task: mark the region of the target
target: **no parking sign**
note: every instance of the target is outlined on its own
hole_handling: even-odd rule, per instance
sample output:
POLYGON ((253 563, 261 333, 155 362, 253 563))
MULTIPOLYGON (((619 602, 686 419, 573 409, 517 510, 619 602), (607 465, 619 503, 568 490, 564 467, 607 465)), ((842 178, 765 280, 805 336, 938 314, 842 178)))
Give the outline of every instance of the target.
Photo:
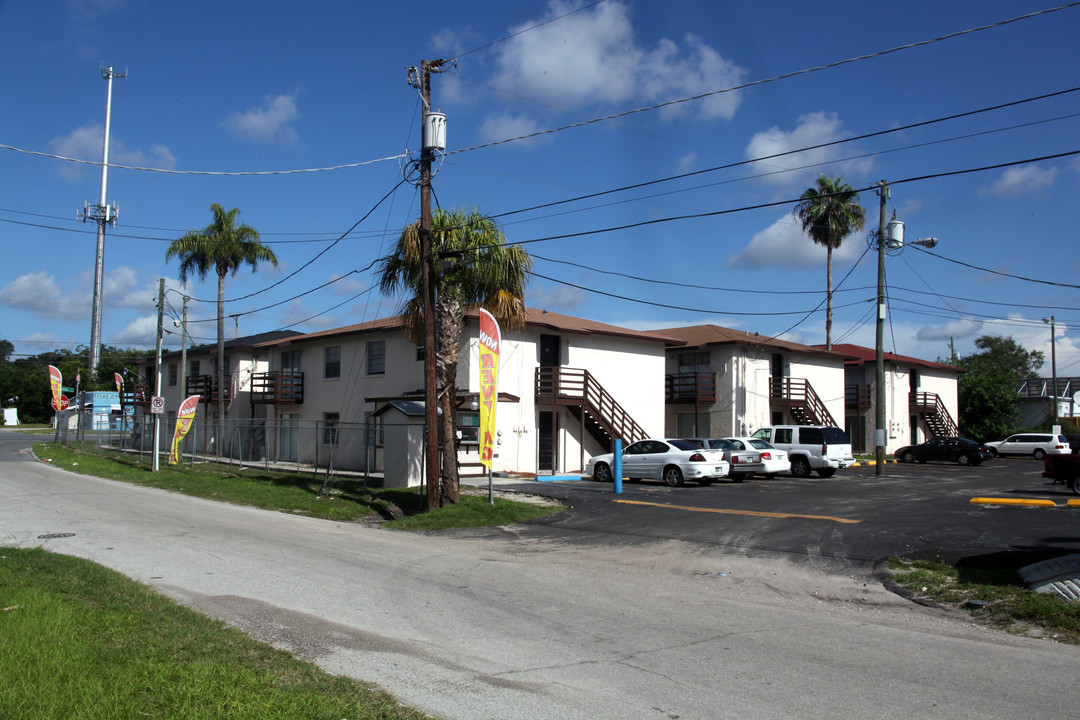
POLYGON ((163 396, 155 396, 151 398, 150 412, 153 414, 164 414, 164 409, 165 401, 163 396))

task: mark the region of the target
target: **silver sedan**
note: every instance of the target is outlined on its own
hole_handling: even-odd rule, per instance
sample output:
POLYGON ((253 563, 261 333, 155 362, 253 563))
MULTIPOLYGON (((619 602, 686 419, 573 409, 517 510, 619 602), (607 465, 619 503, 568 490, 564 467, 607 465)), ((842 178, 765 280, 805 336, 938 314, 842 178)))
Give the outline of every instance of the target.
MULTIPOLYGON (((702 485, 707 485, 727 475, 729 467, 721 451, 707 450, 685 440, 673 439, 646 439, 627 445, 622 454, 622 475, 630 479, 650 479, 663 480, 668 486, 681 486, 685 480, 692 480, 702 485)), ((585 473, 602 482, 612 482, 614 466, 614 454, 608 453, 595 456, 586 463, 585 473)))

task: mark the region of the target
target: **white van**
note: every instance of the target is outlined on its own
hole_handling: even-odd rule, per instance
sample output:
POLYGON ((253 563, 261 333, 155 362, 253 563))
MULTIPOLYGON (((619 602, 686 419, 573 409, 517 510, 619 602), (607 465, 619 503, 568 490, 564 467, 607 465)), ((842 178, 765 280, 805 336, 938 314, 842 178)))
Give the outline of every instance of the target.
POLYGON ((1023 433, 1010 436, 1004 440, 984 443, 996 456, 1017 455, 1029 455, 1038 460, 1044 459, 1047 454, 1071 454, 1070 443, 1064 435, 1047 433, 1023 433))
POLYGON ((842 429, 831 426, 808 426, 786 425, 761 428, 752 435, 765 440, 777 448, 788 451, 792 476, 808 478, 813 470, 823 478, 834 476, 836 470, 852 466, 855 462, 850 441, 847 435, 842 429))

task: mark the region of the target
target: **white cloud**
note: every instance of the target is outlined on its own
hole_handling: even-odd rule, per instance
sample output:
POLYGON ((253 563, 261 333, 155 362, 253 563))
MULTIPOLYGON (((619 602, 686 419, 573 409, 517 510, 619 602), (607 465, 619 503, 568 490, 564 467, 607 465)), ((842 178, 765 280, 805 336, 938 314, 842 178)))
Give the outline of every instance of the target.
MULTIPOLYGON (((527 136, 541 129, 535 119, 507 112, 491 115, 485 119, 478 130, 478 135, 482 142, 489 142, 527 136)), ((535 142, 541 138, 525 141, 526 142, 535 142)))
MULTIPOLYGON (((725 262, 728 268, 753 268, 780 267, 800 268, 819 267, 826 264, 827 250, 805 235, 797 218, 789 214, 780 218, 767 228, 754 235, 750 242, 740 253, 729 256, 725 262)), ((834 272, 838 263, 850 262, 857 258, 864 246, 859 240, 859 233, 848 236, 840 247, 833 252, 834 272)))
POLYGON ((915 340, 922 342, 931 342, 948 341, 954 339, 960 339, 973 338, 983 333, 983 326, 979 320, 957 319, 944 324, 919 327, 914 336, 915 340))
MULTIPOLYGON (((56 155, 100 163, 104 137, 104 127, 100 124, 89 124, 76 129, 67 135, 52 139, 49 144, 51 149, 56 155)), ((167 146, 158 144, 151 146, 149 151, 127 148, 116 136, 111 134, 109 159, 110 164, 167 169, 176 167, 176 159, 167 146)), ((91 166, 80 163, 66 163, 60 171, 63 176, 72 180, 83 180, 91 170, 91 166)), ((93 167, 92 172, 100 172, 99 167, 93 167)))
MULTIPOLYGON (((665 37, 653 48, 642 47, 635 37, 628 3, 609 1, 593 8, 568 16, 513 37, 499 47, 498 70, 491 83, 530 98, 568 109, 604 105, 618 105, 635 101, 653 103, 715 91, 737 85, 744 71, 730 62, 696 36, 686 35, 681 46, 665 37)), ((732 118, 739 104, 738 93, 723 93, 672 110, 693 109, 706 119, 732 118)), ((566 1, 552 0, 543 16, 509 29, 512 34, 572 11, 575 7, 566 1)))
POLYGON ((291 95, 267 95, 262 106, 228 114, 223 122, 223 126, 234 136, 255 142, 270 143, 297 144, 299 140, 298 134, 292 125, 300 116, 297 109, 296 94, 291 95))
MULTIPOLYGON (((156 345, 157 331, 157 316, 155 315, 141 316, 132 321, 121 331, 110 336, 108 343, 112 345, 123 346, 140 345, 144 346, 151 345, 156 345)), ((179 335, 172 343, 167 340, 163 342, 179 347, 181 343, 179 335)))
POLYGON ((581 289, 562 285, 552 286, 533 284, 529 288, 526 294, 526 304, 530 307, 564 313, 569 313, 584 307, 587 297, 586 293, 581 289))
POLYGON ((83 302, 75 302, 65 297, 65 292, 57 283, 53 275, 45 271, 19 276, 0 290, 0 299, 10 306, 29 311, 38 316, 51 318, 72 319, 85 316, 87 305, 83 302))
POLYGON ((1004 197, 1016 197, 1033 194, 1053 184, 1058 177, 1059 171, 1058 167, 1042 168, 1035 165, 1008 168, 991 187, 980 189, 980 194, 1004 197))
POLYGON ((343 280, 341 275, 337 274, 332 274, 329 281, 336 281, 331 287, 331 292, 336 295, 341 296, 352 296, 369 289, 369 285, 353 277, 345 277, 343 280))
POLYGON ((843 125, 837 114, 821 111, 800 116, 797 127, 790 131, 785 131, 776 126, 753 135, 747 147, 746 154, 747 159, 770 158, 754 164, 755 172, 762 175, 765 181, 778 185, 807 185, 824 171, 824 165, 832 163, 843 174, 866 176, 872 171, 873 161, 869 158, 838 162, 841 146, 817 147, 813 149, 777 157, 773 156, 840 140, 849 135, 843 129, 843 125))

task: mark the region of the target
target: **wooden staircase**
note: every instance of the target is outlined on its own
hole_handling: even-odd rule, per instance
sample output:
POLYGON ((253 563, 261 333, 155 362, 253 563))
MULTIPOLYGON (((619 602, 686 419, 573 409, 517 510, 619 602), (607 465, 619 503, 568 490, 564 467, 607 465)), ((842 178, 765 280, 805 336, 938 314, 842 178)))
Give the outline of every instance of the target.
POLYGON ((536 371, 535 396, 538 408, 545 405, 567 407, 594 439, 610 451, 614 449, 614 440, 618 438, 626 444, 645 438, 645 431, 586 369, 559 367, 539 367, 536 371))
POLYGON ((911 392, 909 398, 909 404, 912 411, 920 414, 926 423, 932 437, 949 436, 958 436, 958 426, 936 393, 926 392, 911 392))
POLYGON ((772 405, 787 408, 796 424, 838 426, 835 420, 815 391, 809 381, 803 378, 779 377, 770 377, 770 396, 772 405))

